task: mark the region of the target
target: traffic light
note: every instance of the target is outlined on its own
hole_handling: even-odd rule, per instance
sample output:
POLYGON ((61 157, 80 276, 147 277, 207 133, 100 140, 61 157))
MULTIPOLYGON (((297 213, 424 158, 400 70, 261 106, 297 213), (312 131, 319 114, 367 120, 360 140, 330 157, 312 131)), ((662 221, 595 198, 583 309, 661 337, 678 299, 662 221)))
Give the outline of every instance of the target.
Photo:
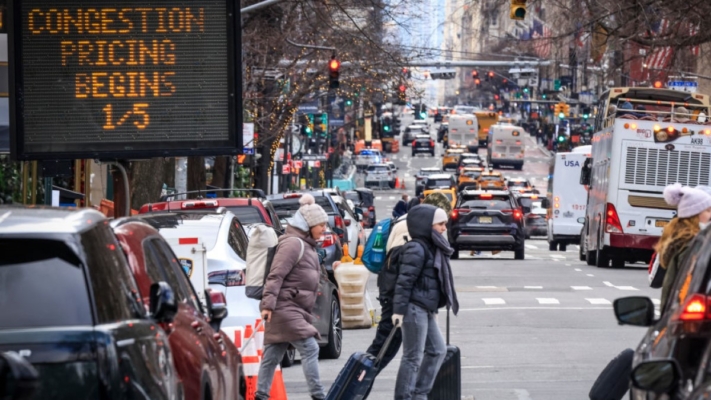
POLYGON ((314 125, 313 121, 314 119, 313 114, 304 114, 303 117, 301 125, 301 131, 300 133, 304 136, 311 137, 314 131, 314 125))
POLYGON ((479 76, 478 72, 477 70, 473 70, 472 73, 472 78, 476 80, 479 76))
POLYGON ((500 96, 498 94, 494 94, 494 99, 498 101, 500 98, 500 96))
POLYGON ((511 0, 510 11, 510 19, 515 20, 524 20, 526 15, 526 0, 511 0))
POLYGON ((569 117, 570 115, 570 106, 567 104, 563 104, 563 112, 565 115, 565 117, 569 117))
POLYGON ((560 143, 566 142, 567 138, 565 135, 561 134, 559 136, 558 134, 557 141, 560 143))
POLYGON ((313 131, 319 136, 323 136, 325 132, 324 127, 323 129, 324 120, 323 116, 326 114, 313 114, 313 127, 314 125, 313 131))
POLYGON ((409 79, 413 76, 412 75, 411 71, 407 68, 406 67, 402 69, 402 71, 403 75, 408 79, 409 79))
POLYGON ((392 121, 390 117, 384 117, 383 120, 381 127, 382 127, 382 133, 388 133, 392 131, 392 121))
POLYGON ((493 71, 489 71, 486 76, 485 78, 487 82, 488 80, 489 82, 489 80, 494 78, 495 75, 493 71))
POLYGON ((337 60, 334 55, 331 59, 329 63, 329 89, 335 89, 339 88, 339 77, 340 61, 337 60))
POLYGON ((399 92, 401 93, 405 93, 407 89, 406 85, 403 84, 399 86, 399 92))
POLYGON ((350 99, 346 99, 345 102, 345 106, 349 107, 353 105, 353 101, 350 99))
POLYGON ((582 108, 582 116, 583 120, 587 120, 590 116, 590 107, 586 107, 588 106, 582 108))
POLYGON ((547 97, 548 96, 544 93, 543 95, 542 93, 542 99, 544 99, 544 101, 547 97))
POLYGON ((565 116, 563 110, 564 103, 557 103, 556 105, 555 103, 554 114, 554 115, 561 119, 563 119, 565 116))
POLYGON ((478 87, 482 86, 481 85, 481 80, 477 78, 474 81, 475 85, 478 87))
POLYGON ((523 91, 524 93, 528 93, 529 91, 529 90, 528 86, 527 86, 523 88, 523 91))

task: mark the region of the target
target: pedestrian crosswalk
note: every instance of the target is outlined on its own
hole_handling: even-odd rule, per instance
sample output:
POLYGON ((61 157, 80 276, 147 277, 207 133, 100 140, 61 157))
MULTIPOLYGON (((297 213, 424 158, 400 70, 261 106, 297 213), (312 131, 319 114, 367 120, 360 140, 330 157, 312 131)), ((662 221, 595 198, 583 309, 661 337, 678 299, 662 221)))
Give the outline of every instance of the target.
MULTIPOLYGON (((562 299, 550 297, 537 297, 526 299, 517 298, 513 299, 507 299, 500 297, 484 297, 479 300, 486 306, 504 306, 511 305, 522 306, 527 305, 531 306, 536 305, 556 305, 579 306, 585 304, 599 306, 611 306, 614 299, 612 300, 605 298, 594 298, 572 299, 562 299)), ((660 302, 659 299, 652 299, 655 306, 659 306, 660 302)))

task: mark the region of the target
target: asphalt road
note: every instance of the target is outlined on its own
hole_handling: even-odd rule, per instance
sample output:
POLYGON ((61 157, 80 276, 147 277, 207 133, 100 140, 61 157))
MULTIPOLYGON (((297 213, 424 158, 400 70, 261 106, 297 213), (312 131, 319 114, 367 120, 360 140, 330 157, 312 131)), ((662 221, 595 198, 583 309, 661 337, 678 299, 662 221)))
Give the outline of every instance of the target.
MULTIPOLYGON (((525 261, 513 260, 513 252, 487 253, 475 256, 463 251, 459 260, 452 262, 460 305, 459 315, 451 318, 451 343, 460 347, 462 354, 462 399, 491 400, 565 400, 588 399, 588 393, 597 376, 609 361, 625 348, 635 348, 644 333, 644 329, 617 325, 611 304, 616 298, 628 296, 649 296, 657 303, 660 292, 648 286, 645 264, 633 264, 621 269, 598 269, 578 260, 578 246, 568 246, 568 252, 550 252, 544 237, 527 240, 525 261)), ((343 351, 340 360, 321 360, 321 378, 326 388, 331 385, 351 353, 366 350, 374 335, 375 329, 344 330, 343 351)), ((508 176, 527 176, 544 194, 548 176, 548 156, 527 136, 526 162, 523 171, 504 171, 508 176)), ((414 175, 420 167, 441 165, 439 146, 436 157, 422 156, 411 158, 407 148, 392 157, 399 167, 399 174, 406 182, 406 192, 414 196, 414 175)), ((369 398, 375 400, 392 399, 399 360, 399 355, 380 375, 369 398)), ((285 370, 284 375, 289 398, 293 400, 310 399, 299 364, 285 370)), ((402 190, 377 191, 376 208, 379 218, 389 215, 402 190)), ((368 286, 373 303, 377 305, 375 276, 371 276, 368 286)), ((439 317, 440 327, 444 333, 445 319, 443 311, 439 317)))

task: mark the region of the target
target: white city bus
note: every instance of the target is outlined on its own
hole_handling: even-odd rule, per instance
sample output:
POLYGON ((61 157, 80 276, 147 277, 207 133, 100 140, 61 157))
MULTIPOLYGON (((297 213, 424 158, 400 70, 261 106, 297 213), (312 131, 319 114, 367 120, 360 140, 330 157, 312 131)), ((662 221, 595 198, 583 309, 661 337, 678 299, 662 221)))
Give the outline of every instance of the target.
POLYGON ((488 165, 497 168, 502 165, 507 165, 511 166, 520 171, 523 167, 525 146, 523 143, 524 135, 524 128, 506 123, 498 123, 490 127, 487 148, 487 159, 488 165))
POLYGON ((687 186, 709 185, 711 169, 711 125, 705 125, 709 110, 709 99, 707 95, 663 89, 634 87, 630 88, 612 88, 599 102, 595 133, 592 140, 592 158, 589 169, 584 167, 580 182, 590 187, 583 228, 585 255, 588 265, 623 267, 625 262, 648 261, 665 225, 676 215, 675 207, 668 205, 663 198, 663 190, 667 185, 677 182, 687 186))
POLYGON ((469 152, 474 153, 478 152, 479 139, 478 134, 478 124, 477 117, 473 114, 460 114, 459 113, 450 115, 448 129, 448 140, 450 144, 454 143, 462 145, 466 145, 469 152))

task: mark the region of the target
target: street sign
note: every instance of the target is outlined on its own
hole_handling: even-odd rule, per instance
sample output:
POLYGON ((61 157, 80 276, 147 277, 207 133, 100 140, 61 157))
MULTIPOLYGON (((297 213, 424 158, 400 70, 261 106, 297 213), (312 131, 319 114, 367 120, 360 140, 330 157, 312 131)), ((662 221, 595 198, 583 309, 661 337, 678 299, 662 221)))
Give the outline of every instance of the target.
POLYGON ((289 164, 288 163, 282 166, 282 174, 290 174, 291 170, 291 168, 289 164))
POLYGON ((240 55, 234 43, 241 43, 234 2, 226 0, 180 2, 173 0, 154 0, 148 4, 143 0, 16 0, 11 3, 14 18, 9 18, 11 132, 12 154, 20 160, 91 158, 141 158, 175 156, 236 154, 242 151, 240 77, 240 55))
POLYGON ((243 123, 243 130, 242 135, 243 139, 243 154, 254 154, 254 123, 243 123))
POLYGON ((666 86, 670 89, 687 92, 694 93, 698 90, 698 82, 690 81, 668 81, 666 86))
POLYGON ((301 169, 303 166, 303 164, 301 160, 295 160, 293 161, 295 169, 301 169))

